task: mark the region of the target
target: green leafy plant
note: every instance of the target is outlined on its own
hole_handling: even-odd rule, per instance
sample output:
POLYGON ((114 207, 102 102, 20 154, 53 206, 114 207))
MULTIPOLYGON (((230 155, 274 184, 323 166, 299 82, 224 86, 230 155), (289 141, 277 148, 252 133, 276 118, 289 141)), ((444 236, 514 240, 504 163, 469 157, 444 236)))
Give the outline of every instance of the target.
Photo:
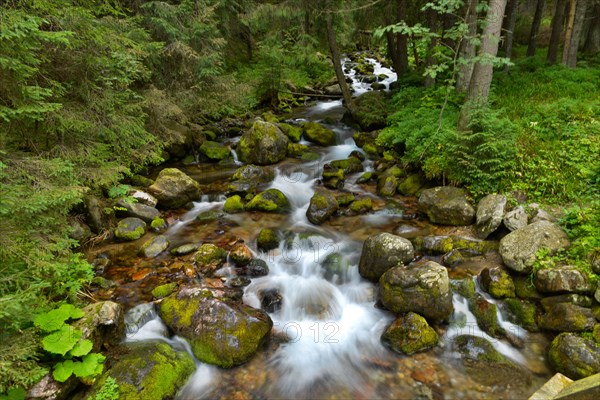
POLYGON ((42 331, 45 335, 42 341, 43 349, 52 354, 59 355, 62 360, 56 363, 53 370, 53 378, 59 382, 64 382, 72 375, 85 380, 93 378, 102 372, 105 358, 101 353, 90 353, 94 345, 89 339, 81 339, 82 331, 68 324, 67 321, 81 318, 85 315, 82 310, 70 304, 65 304, 47 313, 39 315, 34 321, 34 325, 42 331))
POLYGON ((95 395, 94 400, 119 400, 120 396, 120 392, 119 385, 113 377, 108 377, 103 385, 100 389, 95 395))

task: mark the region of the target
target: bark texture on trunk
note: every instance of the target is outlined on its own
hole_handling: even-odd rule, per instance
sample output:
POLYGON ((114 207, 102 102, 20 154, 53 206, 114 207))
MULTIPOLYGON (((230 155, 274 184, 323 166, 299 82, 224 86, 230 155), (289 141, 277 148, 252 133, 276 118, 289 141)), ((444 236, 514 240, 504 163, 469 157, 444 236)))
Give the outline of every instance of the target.
POLYGON ((567 0, 556 0, 555 11, 552 20, 552 27, 550 40, 548 49, 547 60, 548 64, 555 64, 557 61, 558 51, 560 43, 560 39, 563 33, 564 29, 565 10, 567 2, 567 0))
POLYGON ((575 68, 577 61, 577 54, 582 34, 584 21, 587 10, 588 0, 571 0, 571 4, 569 12, 569 17, 565 39, 562 59, 562 63, 569 68, 575 68))
POLYGON ((537 0, 535 15, 533 20, 529 37, 527 53, 526 52, 527 57, 531 57, 535 55, 536 50, 537 46, 537 38, 543 15, 545 0, 537 0))
POLYGON ((477 18, 476 9, 478 2, 477 0, 467 0, 465 3, 465 21, 468 26, 468 32, 467 37, 461 42, 460 57, 463 62, 460 67, 456 86, 457 92, 462 93, 466 92, 470 81, 473 69, 473 63, 471 60, 475 57, 476 51, 476 47, 472 39, 476 36, 477 30, 477 18))
POLYGON ((346 107, 352 115, 356 115, 356 111, 353 99, 349 88, 345 79, 345 76, 342 69, 341 59, 335 33, 333 22, 333 14, 329 13, 327 16, 326 25, 328 42, 337 79, 342 92, 346 107))
POLYGON ((587 32, 586 39, 584 46, 584 52, 587 54, 593 55, 600 52, 600 3, 596 3, 588 12, 589 22, 589 28, 587 32))

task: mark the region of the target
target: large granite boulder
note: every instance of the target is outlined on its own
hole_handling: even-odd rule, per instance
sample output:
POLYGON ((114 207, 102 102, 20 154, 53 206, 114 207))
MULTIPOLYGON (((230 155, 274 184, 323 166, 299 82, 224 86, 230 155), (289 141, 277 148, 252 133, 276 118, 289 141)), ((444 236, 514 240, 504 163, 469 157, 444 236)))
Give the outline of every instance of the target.
POLYGON ((384 307, 392 312, 401 313, 412 312, 417 313, 428 319, 444 321, 449 319, 453 311, 451 286, 446 268, 432 261, 428 261, 407 267, 395 267, 390 269, 382 275, 379 281, 380 287, 379 297, 384 307))
POLYGON ((486 195, 483 199, 481 199, 477 207, 476 216, 476 222, 475 229, 477 234, 481 239, 485 239, 492 233, 498 229, 502 222, 504 217, 507 200, 505 196, 497 194, 486 195))
POLYGON ((380 233, 368 237, 364 242, 361 257, 359 263, 359 273, 365 278, 372 281, 378 281, 383 274, 391 268, 408 264, 414 257, 414 251, 412 243, 407 239, 388 233, 380 233))
POLYGON ((511 232, 522 228, 528 225, 528 216, 523 206, 519 206, 506 213, 503 219, 503 222, 506 228, 508 228, 511 232))
POLYGON ((552 342, 549 349, 548 358, 552 366, 559 372, 573 379, 581 379, 596 374, 600 372, 600 345, 589 339, 584 338, 574 333, 562 333, 555 338, 552 342))
POLYGON ((199 184, 194 180, 181 171, 175 168, 166 168, 160 172, 156 180, 147 190, 158 199, 158 206, 169 209, 174 209, 179 208, 192 201, 199 199, 201 194, 201 189, 199 184))
POLYGON ((423 190, 418 200, 419 210, 426 215, 432 223, 458 226, 471 224, 475 216, 475 211, 470 202, 465 191, 459 188, 448 186, 438 187, 423 190))
POLYGON ((273 324, 267 313, 240 303, 232 299, 227 291, 194 286, 182 288, 179 292, 164 299, 159 305, 159 314, 165 323, 174 333, 188 339, 195 356, 201 361, 225 368, 233 367, 244 363, 252 357, 268 337, 273 324))
POLYGON ((546 221, 541 221, 526 226, 520 229, 514 231, 502 238, 500 242, 499 251, 505 265, 514 271, 526 273, 530 273, 538 251, 542 248, 546 248, 552 253, 569 246, 569 241, 565 232, 556 224, 546 221))
POLYGON ((594 287, 587 274, 579 269, 575 266, 564 265, 564 266, 542 269, 537 272, 534 279, 534 285, 541 293, 560 293, 565 292, 590 294, 594 291, 594 287))
POLYGON ((281 131, 275 123, 260 121, 256 121, 251 128, 241 136, 237 149, 240 160, 249 163, 261 165, 267 165, 274 164, 285 159, 289 141, 288 137, 281 131))

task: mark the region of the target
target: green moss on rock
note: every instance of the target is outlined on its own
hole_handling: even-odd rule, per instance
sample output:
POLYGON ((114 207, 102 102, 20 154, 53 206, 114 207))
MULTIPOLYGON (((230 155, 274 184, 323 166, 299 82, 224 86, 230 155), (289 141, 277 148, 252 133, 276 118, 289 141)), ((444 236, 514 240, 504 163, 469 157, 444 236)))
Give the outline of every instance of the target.
POLYGON ((351 212, 358 214, 363 214, 368 212, 372 210, 373 208, 372 199, 368 197, 358 199, 353 202, 350 206, 349 208, 351 212))
POLYGON ((429 349, 437 345, 439 338, 435 330, 428 325, 426 320, 421 316, 415 313, 410 312, 405 315, 398 318, 385 330, 380 339, 384 345, 397 353, 410 355, 422 351, 429 349))
POLYGON ((173 283, 170 283, 158 286, 152 290, 152 294, 154 298, 158 299, 166 297, 173 293, 177 287, 177 283, 175 282, 171 282, 173 283))
POLYGON ((475 294, 476 291, 475 282, 472 278, 468 277, 470 278, 466 278, 458 280, 451 280, 450 282, 453 292, 454 292, 468 299, 472 298, 475 294))
POLYGON ((283 192, 277 189, 269 189, 255 196, 246 206, 246 211, 259 211, 277 213, 286 213, 290 211, 291 207, 289 201, 283 192))
POLYGON ((336 138, 335 133, 331 130, 326 128, 322 125, 316 122, 304 122, 302 126, 303 133, 306 139, 311 142, 323 146, 330 146, 336 144, 336 138))
POLYGON ((295 126, 285 123, 279 123, 278 125, 282 132, 294 143, 298 143, 301 139, 302 134, 302 130, 299 128, 295 126))
POLYGON ((309 147, 303 144, 297 143, 289 143, 287 149, 287 155, 288 157, 297 158, 301 158, 308 150, 309 152, 309 147))
POLYGON ((279 240, 278 233, 272 229, 264 228, 259 233, 257 240, 257 245, 258 249, 264 251, 268 251, 277 248, 279 245, 279 240))
POLYGON ((226 159, 231 158, 231 153, 230 149, 226 146, 220 143, 211 141, 205 141, 201 146, 199 150, 201 154, 202 154, 207 158, 212 161, 220 161, 226 159))
POLYGON ((504 304, 509 311, 508 318, 511 322, 515 323, 531 332, 535 332, 540 331, 536 321, 537 313, 537 308, 533 302, 526 300, 511 298, 508 299, 504 300, 504 304))
POLYGON ((142 237, 146 232, 146 223, 142 220, 138 218, 133 217, 129 217, 119 221, 117 228, 115 230, 115 238, 125 241, 131 241, 136 240, 142 237))
POLYGON ((244 206, 241 198, 239 195, 235 195, 228 198, 227 199, 224 204, 223 209, 225 212, 230 214, 243 212, 244 210, 244 206))

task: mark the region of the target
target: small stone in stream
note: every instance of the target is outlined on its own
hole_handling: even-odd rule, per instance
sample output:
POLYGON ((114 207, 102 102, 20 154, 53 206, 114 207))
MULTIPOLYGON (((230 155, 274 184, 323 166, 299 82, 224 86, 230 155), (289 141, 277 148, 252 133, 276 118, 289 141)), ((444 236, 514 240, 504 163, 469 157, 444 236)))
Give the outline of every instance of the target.
POLYGON ((168 248, 169 242, 167 238, 163 235, 159 235, 145 242, 142 246, 140 250, 140 254, 147 258, 152 258, 156 257, 168 248))
POLYGON ((266 252, 270 250, 275 249, 279 246, 279 236, 277 232, 272 229, 268 228, 263 228, 260 232, 257 239, 257 246, 259 250, 266 252))
POLYGON ((182 256, 193 252, 197 250, 200 246, 200 244, 194 243, 188 243, 190 244, 185 244, 177 247, 171 250, 171 254, 177 256, 182 256))
POLYGON ((223 209, 225 212, 230 214, 243 212, 244 210, 244 206, 240 196, 239 195, 235 195, 228 198, 227 199, 224 204, 223 209))
POLYGON ((432 348, 438 343, 439 338, 435 330, 428 325, 426 320, 421 316, 415 313, 410 312, 405 315, 398 317, 384 332, 381 337, 382 343, 395 352, 409 355, 432 348))
POLYGON ((355 196, 351 193, 342 193, 340 194, 335 196, 337 202, 340 207, 343 207, 348 205, 354 201, 355 200, 355 196))
POLYGON ((230 278, 226 280, 226 285, 230 287, 243 287, 248 286, 251 282, 251 280, 246 277, 240 276, 235 276, 230 278))
POLYGON ((253 259, 246 265, 245 270, 247 275, 252 277, 256 277, 268 275, 269 271, 269 267, 265 261, 260 259, 253 259))
POLYGON ((479 280, 484 290, 495 298, 499 299, 504 298, 511 298, 515 297, 515 285, 509 273, 500 267, 489 267, 482 270, 479 276, 479 280))
POLYGON ((368 197, 365 197, 357 199, 350 205, 349 209, 352 213, 359 214, 363 214, 368 212, 372 210, 373 208, 372 199, 368 197))
POLYGON ((241 267, 247 265, 253 258, 251 250, 243 243, 236 243, 231 249, 229 255, 231 259, 236 265, 241 267))
POLYGON ((310 201, 310 204, 306 212, 306 215, 308 219, 312 224, 319 225, 328 220, 338 209, 338 204, 334 196, 329 192, 321 191, 314 194, 310 201))
POLYGON ((203 223, 209 223, 217 220, 222 218, 224 215, 223 213, 217 210, 210 210, 208 211, 204 211, 197 215, 196 220, 203 223))
POLYGON ((371 172, 365 172, 357 179, 356 183, 359 184, 366 183, 371 180, 372 176, 373 178, 373 173, 371 172))
POLYGON ((357 150, 353 150, 349 155, 349 157, 353 157, 359 159, 361 162, 365 160, 366 159, 365 155, 361 152, 357 150))
POLYGON ((261 308, 266 311, 270 313, 274 313, 280 310, 282 306, 282 302, 283 300, 281 295, 277 289, 265 289, 267 290, 262 290, 258 293, 261 300, 261 308))
POLYGON ((129 217, 119 221, 117 228, 115 230, 115 238, 125 241, 131 241, 136 240, 140 238, 145 234, 146 230, 146 223, 142 220, 138 218, 133 217, 129 217))

